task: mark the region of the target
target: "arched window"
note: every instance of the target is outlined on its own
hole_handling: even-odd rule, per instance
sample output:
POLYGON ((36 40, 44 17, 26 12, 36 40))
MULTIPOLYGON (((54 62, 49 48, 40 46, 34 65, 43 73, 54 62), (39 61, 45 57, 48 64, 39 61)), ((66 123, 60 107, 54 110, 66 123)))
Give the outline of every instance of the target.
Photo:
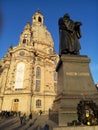
POLYGON ((26 39, 23 39, 23 43, 26 43, 26 39))
POLYGON ((36 69, 36 89, 35 89, 38 93, 40 91, 41 81, 41 69, 42 68, 38 67, 36 69))
POLYGON ((39 99, 37 100, 36 101, 36 107, 41 107, 41 100, 39 99))
POLYGON ((41 85, 40 80, 36 80, 36 91, 39 92, 40 92, 40 83, 41 85))
POLYGON ((38 67, 36 69, 36 78, 39 79, 41 78, 41 69, 42 68, 38 67))
POLYGON ((40 91, 41 81, 41 69, 42 68, 38 67, 36 69, 36 89, 35 89, 38 93, 40 91))
POLYGON ((42 22, 42 21, 41 17, 38 17, 38 22, 42 22))
POLYGON ((15 89, 22 89, 23 87, 24 74, 25 64, 22 62, 21 62, 17 64, 16 75, 15 85, 15 89))

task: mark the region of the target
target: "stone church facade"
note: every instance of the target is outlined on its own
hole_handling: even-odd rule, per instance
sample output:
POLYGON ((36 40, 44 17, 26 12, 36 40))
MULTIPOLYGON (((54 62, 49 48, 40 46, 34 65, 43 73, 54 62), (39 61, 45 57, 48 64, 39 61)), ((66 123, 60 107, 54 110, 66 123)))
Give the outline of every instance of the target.
POLYGON ((19 44, 18 45, 14 47, 10 46, 6 54, 0 61, 0 110, 15 111, 20 111, 28 114, 31 112, 39 112, 41 109, 44 113, 48 113, 49 108, 51 108, 56 95, 57 75, 56 71, 55 70, 57 62, 59 58, 54 49, 54 43, 51 35, 44 24, 44 16, 38 11, 33 15, 32 20, 32 25, 28 22, 20 36, 19 44))

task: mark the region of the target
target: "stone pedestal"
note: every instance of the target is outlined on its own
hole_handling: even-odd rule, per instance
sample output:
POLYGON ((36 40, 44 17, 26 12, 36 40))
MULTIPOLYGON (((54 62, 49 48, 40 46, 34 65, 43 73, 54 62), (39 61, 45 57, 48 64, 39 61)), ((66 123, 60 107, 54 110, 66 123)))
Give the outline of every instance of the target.
POLYGON ((58 127, 52 129, 54 130, 98 130, 98 126, 75 126, 71 127, 58 127))
POLYGON ((90 60, 87 56, 83 56, 67 55, 62 55, 58 64, 58 65, 56 69, 58 73, 58 77, 57 92, 57 96, 54 102, 53 107, 52 113, 53 117, 52 116, 53 120, 57 122, 59 126, 66 126, 67 124, 68 123, 73 121, 74 120, 78 120, 77 115, 77 106, 81 99, 82 100, 93 100, 97 105, 98 103, 98 93, 96 88, 95 87, 94 83, 90 70, 89 66, 90 60))

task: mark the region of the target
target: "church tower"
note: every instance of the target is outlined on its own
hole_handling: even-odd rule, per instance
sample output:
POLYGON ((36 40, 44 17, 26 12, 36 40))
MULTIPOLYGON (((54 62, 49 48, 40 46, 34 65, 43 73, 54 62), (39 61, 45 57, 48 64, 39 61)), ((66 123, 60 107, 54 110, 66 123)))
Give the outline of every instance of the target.
POLYGON ((54 98, 55 100, 56 90, 57 78, 57 74, 55 70, 58 59, 59 58, 54 49, 54 43, 51 35, 44 24, 44 18, 41 12, 37 11, 33 16, 32 19, 32 24, 30 24, 29 20, 28 22, 24 28, 23 32, 21 33, 19 43, 17 46, 13 47, 11 46, 8 50, 5 56, 1 59, 0 64, 0 108, 1 110, 14 111, 21 111, 21 112, 29 114, 31 112, 39 112, 41 109, 45 115, 52 106, 54 98))

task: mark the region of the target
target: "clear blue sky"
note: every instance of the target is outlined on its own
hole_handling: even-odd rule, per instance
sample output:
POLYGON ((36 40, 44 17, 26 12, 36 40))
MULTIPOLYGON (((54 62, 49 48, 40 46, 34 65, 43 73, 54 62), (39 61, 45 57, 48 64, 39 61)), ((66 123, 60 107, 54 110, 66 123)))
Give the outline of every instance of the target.
POLYGON ((64 15, 65 13, 69 13, 70 17, 75 21, 81 21, 83 25, 81 27, 82 34, 82 38, 80 39, 81 47, 82 47, 81 52, 80 50, 81 55, 87 55, 91 60, 90 66, 92 75, 95 83, 97 83, 98 81, 98 55, 97 57, 98 41, 98 0, 1 0, 1 5, 3 16, 3 24, 2 33, 0 37, 0 59, 3 57, 10 45, 11 44, 14 46, 18 45, 20 35, 24 28, 24 27, 29 19, 32 24, 32 17, 36 10, 37 12, 38 8, 42 13, 44 16, 44 23, 47 27, 52 36, 54 41, 56 53, 57 52, 58 54, 59 46, 58 19, 64 15))

